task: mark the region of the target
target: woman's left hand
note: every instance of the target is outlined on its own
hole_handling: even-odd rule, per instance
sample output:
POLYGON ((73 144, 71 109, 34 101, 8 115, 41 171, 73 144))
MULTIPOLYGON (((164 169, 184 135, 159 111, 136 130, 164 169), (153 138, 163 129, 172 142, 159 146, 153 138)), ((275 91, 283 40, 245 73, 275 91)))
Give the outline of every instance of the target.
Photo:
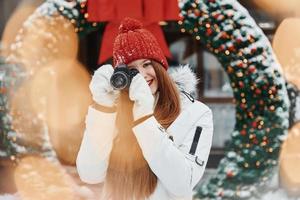
POLYGON ((151 92, 151 90, 149 86, 146 81, 141 74, 137 74, 132 80, 129 90, 129 97, 134 103, 133 112, 133 116, 135 121, 142 118, 143 117, 153 114, 154 106, 154 97, 151 92))

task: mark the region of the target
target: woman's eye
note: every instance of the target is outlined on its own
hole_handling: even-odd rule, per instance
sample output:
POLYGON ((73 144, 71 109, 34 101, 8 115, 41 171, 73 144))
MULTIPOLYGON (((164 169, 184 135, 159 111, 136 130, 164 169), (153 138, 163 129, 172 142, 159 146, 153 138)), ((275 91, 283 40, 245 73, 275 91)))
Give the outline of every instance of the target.
POLYGON ((147 67, 151 65, 151 62, 147 63, 143 63, 145 64, 142 66, 147 67))

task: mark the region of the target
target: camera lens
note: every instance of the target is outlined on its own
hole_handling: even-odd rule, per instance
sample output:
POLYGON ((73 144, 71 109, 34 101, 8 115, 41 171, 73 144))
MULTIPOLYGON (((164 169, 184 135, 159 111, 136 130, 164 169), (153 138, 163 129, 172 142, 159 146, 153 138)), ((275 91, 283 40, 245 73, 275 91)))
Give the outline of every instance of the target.
POLYGON ((110 80, 111 82, 112 87, 116 89, 121 90, 125 88, 126 88, 129 83, 129 81, 128 77, 125 73, 120 71, 121 72, 115 72, 112 76, 110 80))

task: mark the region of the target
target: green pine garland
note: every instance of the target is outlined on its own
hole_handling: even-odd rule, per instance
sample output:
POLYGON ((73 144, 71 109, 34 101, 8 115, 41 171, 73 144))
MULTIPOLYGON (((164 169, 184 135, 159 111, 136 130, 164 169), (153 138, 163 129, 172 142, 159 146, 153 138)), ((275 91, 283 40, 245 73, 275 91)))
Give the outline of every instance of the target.
POLYGON ((300 112, 299 109, 299 105, 297 105, 300 99, 300 91, 297 87, 297 86, 292 83, 287 83, 286 86, 287 89, 290 102, 289 120, 289 128, 292 128, 294 124, 298 123, 299 121, 299 117, 297 115, 298 112, 300 112))
POLYGON ((236 122, 229 147, 225 157, 221 161, 216 174, 209 182, 201 187, 195 197, 211 199, 239 199, 248 198, 256 192, 259 187, 268 181, 268 179, 277 163, 278 156, 283 137, 287 133, 287 129, 289 125, 289 103, 284 79, 279 71, 279 65, 276 60, 270 44, 260 28, 256 24, 247 11, 235 0, 182 0, 180 4, 182 20, 178 22, 180 23, 182 32, 189 32, 217 57, 229 77, 233 89, 236 107, 236 122))
POLYGON ((76 0, 68 2, 64 0, 48 0, 38 9, 40 9, 48 13, 50 16, 56 13, 58 13, 70 20, 75 27, 75 31, 77 32, 80 37, 84 36, 89 33, 98 30, 102 25, 103 27, 103 23, 95 22, 91 22, 87 21, 88 16, 87 9, 87 0, 76 0))
POLYGON ((16 163, 20 155, 24 151, 24 147, 17 144, 17 135, 16 131, 12 128, 11 123, 11 117, 9 113, 9 93, 10 89, 14 87, 17 82, 16 74, 19 73, 19 68, 15 65, 6 63, 4 58, 0 56, 0 128, 0 160, 4 159, 5 160, 10 160, 16 163))

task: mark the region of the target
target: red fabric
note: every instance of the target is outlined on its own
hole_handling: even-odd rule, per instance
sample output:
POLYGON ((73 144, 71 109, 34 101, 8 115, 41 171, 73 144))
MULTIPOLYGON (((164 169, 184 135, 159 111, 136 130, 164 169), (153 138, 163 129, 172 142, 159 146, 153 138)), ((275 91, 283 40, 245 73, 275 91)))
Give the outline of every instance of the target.
POLYGON ((98 64, 102 63, 111 57, 112 57, 113 49, 113 43, 118 33, 118 31, 119 23, 118 23, 111 22, 107 24, 105 28, 100 49, 100 55, 98 59, 98 64))
POLYGON ((103 22, 104 21, 119 21, 126 17, 136 18, 141 21, 145 24, 148 23, 161 21, 168 20, 179 20, 179 9, 177 0, 88 0, 88 13, 89 15, 88 20, 91 21, 103 22))
MULTIPOLYGON (((113 58, 114 66, 121 64, 127 64, 137 59, 146 58, 154 60, 162 64, 162 66, 166 69, 168 68, 168 64, 163 52, 157 40, 151 32, 143 28, 141 23, 135 19, 129 18, 125 18, 121 23, 120 27, 119 32, 115 40, 113 48, 113 58)), ((157 29, 160 30, 160 28, 157 29)))
POLYGON ((177 0, 88 0, 88 21, 92 21, 101 22, 107 21, 109 22, 106 27, 104 32, 98 63, 102 63, 112 56, 113 42, 118 32, 118 28, 120 24, 120 21, 126 17, 134 18, 139 20, 145 25, 147 29, 151 31, 157 39, 163 51, 165 56, 171 58, 171 54, 169 50, 162 31, 158 23, 159 21, 172 20, 179 20, 179 9, 177 0))

